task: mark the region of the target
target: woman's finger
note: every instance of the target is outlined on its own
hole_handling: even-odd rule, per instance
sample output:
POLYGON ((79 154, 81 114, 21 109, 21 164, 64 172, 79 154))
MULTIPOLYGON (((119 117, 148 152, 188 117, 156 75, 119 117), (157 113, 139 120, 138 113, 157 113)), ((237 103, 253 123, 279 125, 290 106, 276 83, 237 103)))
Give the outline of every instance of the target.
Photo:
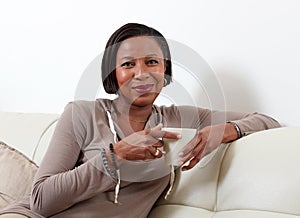
POLYGON ((164 124, 159 123, 159 124, 152 128, 145 129, 145 134, 147 135, 151 135, 153 137, 158 138, 160 137, 156 137, 155 134, 160 131, 161 131, 161 129, 163 125, 164 124))
POLYGON ((200 150, 196 155, 191 158, 193 159, 189 159, 190 161, 188 165, 183 167, 182 169, 183 171, 191 169, 202 159, 202 154, 204 150, 205 146, 201 146, 200 149, 200 150))
POLYGON ((164 134, 164 132, 160 129, 162 128, 162 124, 158 124, 158 125, 150 129, 152 130, 149 132, 149 136, 150 135, 154 138, 162 138, 164 134))
POLYGON ((162 138, 177 139, 181 138, 181 137, 180 133, 166 131, 162 130, 163 124, 162 125, 161 123, 156 126, 150 129, 146 129, 145 132, 146 135, 150 135, 154 138, 162 138))
POLYGON ((193 158, 198 155, 201 151, 203 147, 204 146, 200 143, 199 145, 195 146, 193 150, 189 151, 191 152, 189 153, 188 154, 184 156, 180 156, 181 160, 180 158, 180 163, 185 163, 193 158))
MULTIPOLYGON (((126 154, 126 158, 124 159, 131 160, 143 160, 152 159, 156 158, 154 156, 148 147, 135 147, 129 150, 126 154)), ((154 147, 153 150, 156 150, 154 147)))
POLYGON ((149 151, 154 158, 158 158, 162 157, 163 153, 156 147, 152 146, 150 146, 148 147, 149 151))
POLYGON ((165 131, 161 131, 162 133, 162 138, 175 139, 180 139, 181 138, 181 134, 180 133, 165 131))
POLYGON ((194 150, 196 146, 200 144, 202 142, 202 138, 201 135, 197 135, 185 146, 184 147, 179 154, 180 157, 183 157, 187 155, 192 151, 194 150))
POLYGON ((163 147, 164 144, 162 140, 158 140, 155 144, 152 145, 152 147, 163 147))
POLYGON ((201 159, 197 157, 199 156, 197 156, 193 158, 187 166, 182 167, 182 171, 185 171, 193 168, 200 160, 201 159))

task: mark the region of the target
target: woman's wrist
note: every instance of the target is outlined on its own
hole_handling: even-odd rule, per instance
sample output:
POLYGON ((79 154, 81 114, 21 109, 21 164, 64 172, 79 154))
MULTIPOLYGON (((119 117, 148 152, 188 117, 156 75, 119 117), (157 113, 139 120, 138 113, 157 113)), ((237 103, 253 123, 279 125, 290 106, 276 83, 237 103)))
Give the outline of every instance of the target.
POLYGON ((240 139, 240 131, 238 126, 234 126, 237 124, 231 122, 227 122, 225 125, 223 138, 222 143, 226 143, 231 142, 238 139, 239 137, 240 139))
POLYGON ((124 147, 126 146, 122 146, 123 141, 121 141, 123 140, 119 141, 113 145, 114 149, 114 153, 118 161, 123 160, 121 159, 125 159, 126 155, 125 157, 126 153, 124 155, 124 147))

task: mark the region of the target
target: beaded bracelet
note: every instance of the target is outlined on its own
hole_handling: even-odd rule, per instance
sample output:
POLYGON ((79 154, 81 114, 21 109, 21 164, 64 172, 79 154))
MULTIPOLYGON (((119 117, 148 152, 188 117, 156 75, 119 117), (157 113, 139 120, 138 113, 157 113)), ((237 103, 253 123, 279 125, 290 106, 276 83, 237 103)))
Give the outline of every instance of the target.
POLYGON ((113 145, 111 142, 109 146, 112 161, 114 168, 115 168, 114 173, 117 179, 117 184, 115 188, 115 196, 114 203, 118 203, 118 196, 120 188, 121 179, 120 178, 120 170, 117 164, 115 157, 113 145))
POLYGON ((112 178, 113 176, 113 175, 109 166, 105 150, 106 149, 102 148, 100 149, 103 162, 105 168, 108 173, 112 178))
POLYGON ((107 158, 105 149, 103 148, 100 149, 102 158, 103 159, 103 163, 106 170, 110 176, 116 179, 117 179, 117 183, 115 189, 115 196, 114 203, 118 203, 118 196, 120 188, 121 179, 120 178, 120 171, 118 165, 117 165, 114 153, 113 145, 111 142, 109 148, 110 149, 110 153, 113 165, 115 169, 114 168, 113 172, 112 172, 109 166, 107 158))

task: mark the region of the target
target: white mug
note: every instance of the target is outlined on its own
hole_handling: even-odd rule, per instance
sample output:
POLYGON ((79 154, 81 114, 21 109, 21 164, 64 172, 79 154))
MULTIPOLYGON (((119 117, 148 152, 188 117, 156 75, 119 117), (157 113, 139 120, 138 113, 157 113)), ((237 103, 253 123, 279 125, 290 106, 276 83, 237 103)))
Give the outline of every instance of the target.
POLYGON ((195 137, 197 130, 198 129, 186 128, 173 128, 165 127, 167 128, 162 128, 163 131, 174 132, 182 134, 180 139, 173 139, 163 138, 164 145, 165 157, 169 165, 179 166, 179 160, 180 162, 179 154, 182 149, 186 145, 195 137))

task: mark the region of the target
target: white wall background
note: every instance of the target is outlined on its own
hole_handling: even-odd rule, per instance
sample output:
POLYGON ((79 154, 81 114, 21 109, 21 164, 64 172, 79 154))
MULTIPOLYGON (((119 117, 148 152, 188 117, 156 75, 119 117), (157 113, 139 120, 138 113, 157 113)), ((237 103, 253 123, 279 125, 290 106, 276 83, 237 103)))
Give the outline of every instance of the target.
POLYGON ((43 112, 60 113, 67 102, 73 100, 76 87, 81 75, 90 62, 103 50, 107 40, 114 30, 128 22, 135 22, 144 23, 157 29, 167 38, 181 42, 197 51, 215 71, 224 91, 226 101, 226 105, 229 110, 243 111, 257 111, 271 115, 285 125, 300 125, 300 86, 299 82, 300 60, 300 0, 223 0, 165 1, 160 0, 144 1, 136 0, 132 1, 116 0, 112 1, 70 0, 53 0, 49 1, 33 0, 2 0, 0 6, 0 111, 43 112))

